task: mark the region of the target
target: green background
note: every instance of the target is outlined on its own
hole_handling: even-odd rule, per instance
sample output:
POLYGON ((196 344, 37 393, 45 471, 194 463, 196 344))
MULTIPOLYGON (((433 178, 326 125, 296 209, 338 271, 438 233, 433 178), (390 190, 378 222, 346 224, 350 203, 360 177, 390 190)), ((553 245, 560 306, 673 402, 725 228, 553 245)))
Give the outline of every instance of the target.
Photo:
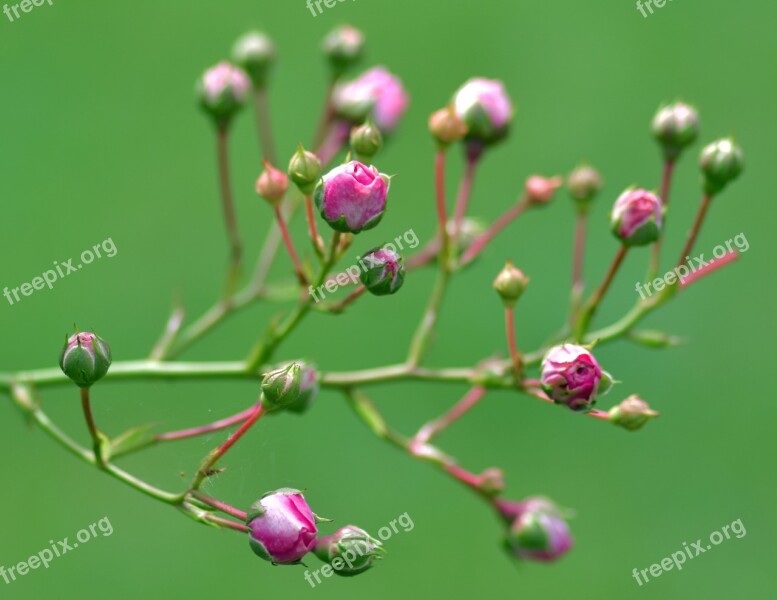
MULTIPOLYGON (((648 132, 649 121, 661 101, 683 98, 700 106, 704 142, 733 132, 747 153, 747 173, 715 202, 697 248, 702 253, 742 232, 751 245, 740 261, 689 290, 648 322, 692 342, 670 351, 654 351, 622 342, 600 348, 596 357, 622 384, 600 403, 602 408, 638 392, 663 415, 636 435, 511 393, 494 393, 438 441, 474 472, 497 464, 505 470, 510 498, 543 492, 574 511, 575 550, 555 565, 515 564, 500 550, 501 527, 477 498, 444 476, 371 437, 336 393, 324 393, 307 417, 284 416, 263 421, 228 457, 229 470, 208 490, 243 507, 267 490, 285 486, 304 488, 315 512, 374 531, 407 511, 416 526, 388 540, 389 558, 363 577, 329 579, 311 591, 300 568, 272 568, 254 556, 239 535, 201 527, 74 460, 24 420, 10 402, 0 403, 0 450, 4 472, 0 506, 0 564, 8 567, 107 515, 115 530, 9 585, 0 582, 0 595, 13 598, 266 597, 272 594, 325 598, 499 595, 542 598, 602 598, 773 598, 774 418, 767 363, 775 328, 771 312, 774 266, 774 117, 774 7, 766 2, 671 2, 644 19, 631 1, 553 2, 370 0, 343 2, 313 18, 302 0, 70 2, 53 1, 10 23, 0 14, 2 149, 1 285, 15 287, 110 236, 119 252, 11 306, 0 298, 0 371, 55 365, 62 338, 74 323, 94 329, 111 343, 116 361, 144 357, 161 329, 174 294, 179 293, 193 317, 209 306, 221 285, 226 249, 218 203, 211 128, 194 104, 193 83, 203 69, 226 57, 236 36, 257 25, 272 33, 282 53, 271 87, 272 120, 282 155, 310 138, 319 114, 326 77, 318 42, 333 25, 348 21, 367 32, 369 64, 384 64, 402 77, 412 96, 411 108, 377 166, 397 175, 382 226, 358 238, 351 254, 412 228, 424 243, 434 234, 431 143, 425 121, 468 76, 502 78, 519 106, 512 136, 487 156, 475 186, 472 211, 491 220, 514 201, 528 173, 567 173, 581 158, 593 162, 606 176, 606 189, 594 208, 586 269, 590 283, 599 279, 617 247, 606 226, 611 201, 629 184, 658 187, 661 161, 648 132), (748 531, 640 588, 631 574, 740 518, 748 531)), ((501 307, 489 284, 507 257, 533 278, 517 314, 520 346, 536 349, 561 322, 567 305, 573 211, 564 193, 552 205, 521 217, 450 289, 430 365, 463 366, 504 350, 501 307)), ((313 315, 283 348, 279 358, 311 357, 326 371, 362 368, 401 361, 434 279, 430 270, 411 275, 395 298, 363 298, 342 318, 313 315)), ((110 433, 150 420, 169 430, 229 415, 253 401, 257 386, 246 383, 136 383, 98 385, 94 391, 98 422, 110 433)), ((257 252, 271 215, 251 189, 260 165, 251 114, 237 120, 231 147, 239 217, 250 256, 257 252)), ((370 391, 395 426, 407 434, 451 405, 465 390, 461 385, 389 384, 370 391)), ((127 458, 122 465, 174 490, 222 434, 127 458)), ((187 353, 185 359, 240 359, 279 307, 256 305, 187 353)), ((677 253, 699 201, 698 143, 682 161, 674 186, 666 254, 677 253)), ((599 314, 599 325, 615 319, 634 302, 648 252, 632 253, 599 314)), ((47 391, 43 406, 72 434, 87 442, 74 388, 47 391)), ((460 174, 460 153, 451 153, 449 189, 460 174)), ((293 229, 301 246, 305 229, 299 219, 293 229)), ((275 275, 287 279, 289 264, 281 261, 275 275)))

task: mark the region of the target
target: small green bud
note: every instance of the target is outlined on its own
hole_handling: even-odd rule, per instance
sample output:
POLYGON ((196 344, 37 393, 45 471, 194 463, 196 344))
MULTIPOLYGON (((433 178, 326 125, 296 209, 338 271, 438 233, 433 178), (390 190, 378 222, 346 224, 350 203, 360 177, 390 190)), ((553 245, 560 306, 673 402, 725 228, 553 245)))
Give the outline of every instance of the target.
POLYGON ((308 151, 300 144, 297 151, 292 157, 289 164, 288 173, 290 178, 303 194, 308 195, 312 193, 321 177, 323 168, 320 159, 312 152, 308 151))
POLYGON ((313 551, 321 560, 328 563, 334 567, 334 572, 343 576, 353 576, 361 573, 373 566, 375 560, 382 559, 385 552, 380 541, 370 536, 365 530, 350 524, 340 529, 332 535, 319 538, 316 542, 313 551))
POLYGON ((524 291, 530 280, 522 271, 517 268, 508 260, 505 266, 494 281, 493 286, 502 299, 506 308, 510 308, 514 306, 524 291))
POLYGON ((85 332, 77 332, 67 339, 60 358, 60 366, 63 372, 78 386, 84 388, 89 387, 104 376, 107 372, 111 364, 111 351, 107 342, 93 333, 85 332))
POLYGON ((262 404, 268 412, 280 409, 292 404, 298 400, 300 395, 301 378, 301 366, 297 363, 291 363, 285 367, 267 373, 264 377, 262 385, 262 404))
POLYGON ((350 143, 357 160, 364 163, 371 163, 374 156, 381 150, 383 143, 383 138, 379 129, 372 120, 368 119, 364 124, 355 127, 351 130, 350 139, 350 143))
POLYGON ((241 67, 249 76, 255 88, 260 89, 264 87, 270 69, 276 58, 276 50, 272 39, 263 32, 249 32, 238 39, 233 48, 232 54, 234 63, 241 67))
POLYGON ((603 186, 603 181, 601 176, 597 170, 592 167, 585 165, 581 165, 572 171, 569 175, 567 181, 567 186, 570 194, 577 203, 580 210, 587 210, 591 202, 596 196, 603 186))
POLYGON ((699 132, 699 117, 695 108, 682 102, 677 102, 661 108, 654 117, 652 124, 652 132, 654 137, 663 148, 666 160, 676 160, 682 151, 697 139, 699 132))
POLYGON ((636 395, 632 395, 617 405, 610 409, 608 413, 608 420, 612 423, 628 430, 633 431, 640 429, 652 418, 659 416, 657 412, 652 410, 647 403, 636 395))
POLYGON ((322 46, 323 51, 330 63, 332 70, 335 75, 340 75, 361 59, 364 47, 364 37, 361 31, 351 26, 343 25, 332 30, 324 39, 322 46))
POLYGON ((709 194, 714 195, 725 189, 726 185, 737 178, 743 170, 744 166, 743 152, 739 146, 735 144, 732 138, 723 138, 708 145, 701 151, 700 164, 704 180, 705 191, 709 194))

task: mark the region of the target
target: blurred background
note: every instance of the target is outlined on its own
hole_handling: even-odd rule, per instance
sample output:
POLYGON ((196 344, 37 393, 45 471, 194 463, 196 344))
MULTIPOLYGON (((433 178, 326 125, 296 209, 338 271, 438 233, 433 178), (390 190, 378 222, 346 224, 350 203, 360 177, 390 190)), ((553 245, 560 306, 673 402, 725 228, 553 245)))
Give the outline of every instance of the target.
MULTIPOLYGON (((299 568, 273 568, 256 557, 237 533, 204 528, 79 462, 28 423, 8 400, 0 403, 0 455, 4 456, 0 565, 11 566, 106 516, 115 530, 10 584, 0 583, 3 597, 31 599, 55 592, 61 598, 207 597, 289 593, 298 598, 381 598, 428 593, 438 597, 463 597, 484 592, 551 599, 572 593, 578 598, 773 598, 775 405, 762 382, 774 333, 773 300, 775 203, 771 195, 775 133, 774 24, 777 8, 767 3, 671 2, 646 18, 629 1, 555 2, 363 0, 339 3, 314 18, 301 0, 282 1, 71 3, 54 0, 11 22, 0 14, 3 218, 0 222, 1 286, 15 287, 110 237, 118 252, 11 306, 0 298, 0 371, 55 366, 64 334, 76 323, 107 338, 117 360, 143 358, 157 338, 177 293, 193 319, 212 304, 221 287, 227 252, 218 199, 212 128, 194 102, 193 84, 204 69, 227 57, 234 39, 251 28, 264 28, 276 39, 281 56, 271 84, 272 121, 281 155, 289 156, 299 141, 310 142, 320 112, 327 74, 318 44, 328 30, 346 21, 365 30, 369 46, 364 66, 383 64, 402 77, 412 96, 411 110, 377 162, 382 171, 396 174, 382 226, 357 238, 352 255, 413 228, 423 244, 434 236, 433 149, 425 121, 467 78, 477 75, 503 79, 518 106, 512 136, 487 156, 475 185, 471 212, 491 221, 515 200, 528 173, 565 174, 583 159, 602 170, 607 184, 592 213, 586 276, 591 285, 600 280, 617 247, 606 222, 612 201, 629 184, 658 188, 661 157, 649 134, 649 122, 661 102, 682 98, 700 107, 702 139, 682 160, 675 179, 665 255, 677 253, 700 200, 697 154, 703 143, 733 133, 747 154, 747 173, 715 201, 697 247, 702 253, 742 232, 751 246, 739 261, 688 290, 646 323, 690 340, 686 346, 659 352, 620 341, 597 350, 598 361, 622 383, 599 404, 603 409, 637 392, 663 415, 635 434, 509 392, 490 394, 469 417, 439 437, 439 444, 474 472, 497 465, 505 469, 511 499, 541 493, 574 510, 575 550, 554 565, 517 564, 501 550, 502 527, 477 498, 445 476, 373 438, 334 392, 323 393, 309 415, 268 418, 234 449, 209 492, 244 507, 268 490, 286 486, 303 488, 314 510, 341 525, 352 522, 374 532, 407 511, 415 527, 388 540, 388 559, 362 577, 328 579, 312 590, 299 568), (639 587, 631 574, 740 518, 748 532, 639 587)), ((502 309, 490 283, 508 257, 533 279, 518 311, 519 345, 537 349, 562 322, 567 306, 573 223, 571 200, 562 192, 550 207, 525 214, 452 284, 429 365, 466 366, 495 353, 504 354, 502 309)), ((351 370, 401 361, 434 281, 433 270, 412 273, 400 294, 389 298, 364 297, 340 319, 313 313, 277 357, 314 359, 323 370, 351 370)), ((148 421, 165 430, 196 425, 236 412, 255 399, 254 383, 126 383, 99 385, 93 390, 98 423, 111 434, 148 421)), ((270 210, 252 191, 260 166, 252 113, 239 115, 231 143, 237 207, 248 256, 256 256, 270 221, 270 210)), ((378 386, 369 390, 392 424, 407 434, 448 408, 466 391, 464 386, 411 383, 378 386)), ((218 434, 127 458, 120 465, 167 489, 180 489, 202 456, 225 437, 218 434)), ((282 306, 257 304, 183 355, 195 361, 241 358, 282 306)), ((634 303, 649 252, 632 252, 597 318, 599 326, 615 320, 634 303)), ((43 407, 75 438, 88 442, 74 387, 46 390, 43 407)), ((461 171, 461 156, 450 153, 451 194, 461 171)), ((289 262, 281 260, 272 274, 280 282, 290 277, 289 262)), ((304 222, 297 219, 292 228, 302 247, 304 222)))

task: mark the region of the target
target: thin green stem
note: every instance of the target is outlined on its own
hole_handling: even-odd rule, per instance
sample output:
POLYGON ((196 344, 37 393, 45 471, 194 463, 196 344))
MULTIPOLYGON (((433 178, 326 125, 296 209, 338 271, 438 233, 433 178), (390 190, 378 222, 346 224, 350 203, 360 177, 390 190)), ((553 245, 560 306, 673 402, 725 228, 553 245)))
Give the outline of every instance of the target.
POLYGON ((80 395, 82 408, 86 422, 93 444, 93 450, 97 465, 102 468, 106 468, 106 461, 103 452, 103 437, 96 425, 91 406, 90 393, 90 388, 84 387, 80 389, 80 395))

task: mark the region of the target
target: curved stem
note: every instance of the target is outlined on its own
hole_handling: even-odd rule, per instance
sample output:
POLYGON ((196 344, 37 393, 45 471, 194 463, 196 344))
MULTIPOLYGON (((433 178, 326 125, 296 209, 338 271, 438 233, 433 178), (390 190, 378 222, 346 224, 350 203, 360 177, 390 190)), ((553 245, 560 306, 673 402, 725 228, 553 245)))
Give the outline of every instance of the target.
POLYGON ((626 245, 621 245, 606 274, 604 279, 596 291, 587 304, 578 320, 575 332, 575 339, 581 340, 587 330, 589 324, 600 304, 607 292, 629 249, 626 245))
POLYGON ((156 435, 154 440, 161 441, 174 441, 191 438, 227 428, 244 421, 252 415, 255 410, 254 406, 230 417, 205 425, 187 429, 169 432, 156 435))
POLYGON ((313 204, 312 197, 308 193, 304 198, 309 235, 316 253, 321 259, 324 254, 324 248, 323 241, 318 231, 313 204))
POLYGON ((88 430, 92 439, 94 456, 98 466, 102 468, 106 468, 106 462, 103 453, 103 447, 101 435, 96 425, 91 407, 90 394, 90 387, 84 387, 80 389, 80 395, 82 408, 85 418, 88 430))
POLYGON ((284 243, 294 265, 297 276, 302 285, 307 285, 307 280, 304 269, 294 246, 283 215, 279 206, 277 204, 274 208, 277 223, 281 232, 284 243))
POLYGON ((682 265, 690 254, 695 244, 697 238, 699 234, 710 205, 712 198, 711 194, 705 194, 703 197, 691 229, 688 235, 684 246, 677 261, 677 266, 682 265))

